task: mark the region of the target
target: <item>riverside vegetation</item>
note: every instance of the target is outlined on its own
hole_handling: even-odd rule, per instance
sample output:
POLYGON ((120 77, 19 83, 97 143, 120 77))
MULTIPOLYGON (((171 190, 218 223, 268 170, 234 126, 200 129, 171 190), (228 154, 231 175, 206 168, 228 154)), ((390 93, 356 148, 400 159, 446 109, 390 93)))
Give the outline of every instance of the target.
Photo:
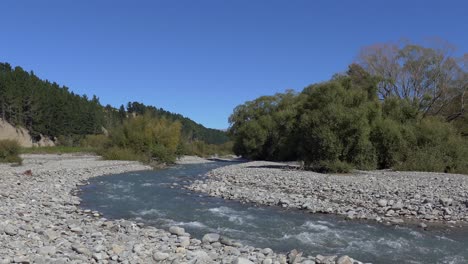
POLYGON ((308 86, 300 93, 289 91, 271 96, 265 96, 238 106, 229 119, 231 126, 229 132, 234 142, 234 150, 236 154, 256 160, 285 161, 302 160, 305 168, 321 172, 347 172, 354 168, 367 170, 374 169, 387 169, 468 173, 468 116, 464 108, 467 100, 468 74, 466 68, 467 56, 461 59, 453 58, 439 49, 433 49, 409 44, 401 47, 392 45, 375 46, 363 50, 360 64, 352 64, 345 74, 337 74, 329 81, 308 86))
POLYGON ((7 163, 17 163, 21 164, 22 160, 19 156, 20 151, 20 147, 18 143, 16 141, 10 140, 0 140, 0 163, 4 162, 7 163))
MULTIPOLYGON (((59 144, 59 148, 54 148, 23 150, 27 152, 74 151, 81 148, 82 150, 96 152, 109 159, 120 159, 137 160, 148 162, 172 163, 178 155, 195 155, 206 156, 216 154, 230 154, 230 145, 226 132, 218 130, 206 128, 190 119, 152 106, 147 106, 137 102, 129 102, 125 108, 122 104, 118 110, 108 105, 104 106, 100 104, 98 97, 94 96, 90 99, 85 95, 81 96, 69 91, 68 87, 62 86, 39 78, 32 72, 28 73, 19 67, 12 68, 8 63, 0 63, 0 118, 15 126, 22 126, 28 130, 33 140, 39 141, 43 137, 47 137, 59 144)), ((0 161, 18 161, 19 157, 12 150, 12 142, 7 141, 0 144, 0 150, 2 154, 0 161)))

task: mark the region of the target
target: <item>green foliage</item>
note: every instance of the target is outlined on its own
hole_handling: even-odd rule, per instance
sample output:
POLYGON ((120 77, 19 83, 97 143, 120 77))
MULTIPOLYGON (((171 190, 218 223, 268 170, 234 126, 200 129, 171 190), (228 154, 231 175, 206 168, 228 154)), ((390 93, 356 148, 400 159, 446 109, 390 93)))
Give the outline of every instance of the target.
POLYGON ((20 146, 17 141, 11 140, 0 140, 0 163, 16 163, 21 164, 22 160, 20 156, 19 157, 20 151, 20 146))
POLYGON ((53 138, 60 136, 81 135, 100 133, 101 128, 104 124, 103 107, 99 104, 99 100, 95 95, 91 100, 84 96, 76 95, 69 91, 67 87, 61 87, 57 84, 42 80, 35 76, 33 72, 29 73, 19 67, 13 68, 8 64, 4 63, 0 63, 0 118, 5 120, 14 125, 20 125, 28 129, 31 135, 35 139, 39 139, 40 134, 53 138))
POLYGON ((264 96, 236 107, 230 118, 231 126, 229 132, 233 139, 235 153, 251 159, 282 160, 302 160, 306 168, 322 172, 348 172, 354 168, 363 169, 388 169, 438 171, 468 173, 468 144, 457 129, 443 117, 431 117, 424 114, 418 102, 394 96, 388 96, 383 100, 379 100, 377 91, 379 79, 371 76, 358 65, 351 65, 346 75, 337 75, 330 81, 309 86, 299 94, 289 92, 272 96, 264 96))
POLYGON ((341 78, 338 80, 311 86, 305 89, 302 95, 305 99, 300 111, 298 126, 299 141, 303 143, 299 145, 299 156, 305 161, 305 165, 313 167, 317 164, 330 164, 340 162, 352 164, 358 168, 365 169, 375 167, 375 157, 374 150, 369 138, 372 123, 378 107, 374 99, 369 99, 367 89, 345 83, 346 79, 341 78))
POLYGON ((413 127, 414 139, 415 143, 412 150, 408 152, 408 157, 403 161, 401 165, 395 167, 398 169, 405 170, 428 171, 448 172, 459 173, 468 173, 468 142, 455 132, 454 127, 438 118, 425 118, 418 123, 413 127))
MULTIPOLYGON (((29 73, 19 67, 13 68, 7 63, 0 63, 0 118, 14 125, 22 126, 29 130, 34 140, 39 140, 41 135, 55 139, 60 146, 80 146, 83 140, 88 141, 85 137, 89 135, 107 133, 104 131, 116 129, 135 115, 139 116, 148 115, 157 120, 166 120, 172 122, 177 122, 181 124, 181 135, 180 139, 189 142, 200 140, 210 144, 223 144, 229 140, 227 133, 219 130, 206 128, 190 119, 178 114, 172 113, 160 108, 149 106, 136 102, 128 103, 126 110, 122 104, 118 110, 110 105, 102 106, 96 96, 89 98, 85 95, 81 96, 70 92, 68 88, 36 77, 33 72, 29 73)), ((173 152, 172 148, 164 149, 157 147, 153 149, 155 156, 167 155, 173 152)), ((91 142, 91 144, 98 144, 98 142, 91 142)))
MULTIPOLYGON (((67 87, 39 79, 33 72, 29 73, 18 67, 13 69, 8 63, 0 63, 0 117, 10 123, 27 128, 34 140, 39 140, 41 135, 56 139, 57 147, 47 147, 22 149, 23 153, 54 153, 97 152, 108 159, 115 159, 138 160, 150 163, 173 163, 177 156, 187 152, 203 156, 219 153, 227 153, 228 144, 222 144, 228 141, 227 133, 214 129, 209 129, 181 115, 168 112, 163 109, 134 102, 128 103, 126 110, 122 104, 118 110, 110 105, 102 106, 95 95, 90 99, 85 95, 81 96, 69 91, 67 87), (188 146, 188 150, 182 149, 184 145, 188 146), (106 136, 109 130, 111 136, 106 136)), ((15 155, 5 155, 2 160, 11 161, 15 155)))
POLYGON ((297 95, 292 91, 288 91, 283 94, 277 94, 273 96, 264 96, 252 101, 236 107, 229 119, 231 125, 229 132, 234 141, 233 149, 236 154, 253 159, 279 160, 294 159, 297 153, 294 151, 295 139, 288 135, 294 133, 295 121, 297 114, 297 95))
MULTIPOLYGON (((179 114, 172 113, 161 108, 157 108, 152 106, 147 106, 141 103, 135 102, 129 102, 127 105, 127 109, 128 113, 138 115, 149 115, 152 117, 160 119, 161 118, 175 122, 176 121, 181 124, 181 132, 183 140, 190 141, 203 141, 209 144, 221 144, 226 143, 229 139, 226 133, 220 130, 207 128, 195 122, 194 121, 179 114)), ((119 113, 123 112, 123 106, 120 107, 119 113)))
POLYGON ((105 159, 110 160, 126 160, 135 161, 150 162, 148 158, 148 156, 141 154, 136 154, 134 150, 126 148, 114 147, 110 147, 110 148, 99 150, 98 153, 100 155, 105 159))
POLYGON ((208 144, 202 141, 195 141, 190 143, 182 143, 178 151, 179 155, 193 155, 197 156, 202 157, 221 156, 219 157, 230 155, 232 154, 233 142, 227 142, 223 144, 219 145, 212 144, 208 144))
POLYGON ((82 147, 94 149, 103 149, 108 147, 111 145, 111 141, 109 137, 105 135, 99 134, 101 135, 88 135, 80 141, 80 146, 82 147))
POLYGON ((181 126, 179 122, 172 122, 163 118, 159 119, 152 117, 148 114, 143 116, 139 116, 125 120, 122 125, 110 131, 110 135, 108 143, 102 141, 98 143, 94 142, 99 140, 94 139, 88 140, 90 145, 93 141, 95 144, 101 144, 105 147, 102 152, 105 158, 122 157, 138 157, 139 160, 150 162, 154 161, 166 163, 171 163, 175 161, 178 148, 180 141, 180 134, 181 126), (110 146, 107 148, 104 146, 110 146))
POLYGON ((94 153, 98 150, 95 148, 90 147, 70 146, 50 146, 46 147, 42 147, 22 148, 20 153, 25 154, 57 154, 76 153, 94 153))
POLYGON ((375 148, 377 157, 377 162, 378 168, 389 168, 393 167, 399 163, 405 156, 409 150, 406 142, 403 136, 402 129, 404 127, 397 122, 393 120, 389 119, 381 119, 375 123, 371 133, 370 138, 375 148))
POLYGON ((323 173, 348 173, 352 171, 354 167, 354 166, 346 162, 344 162, 339 160, 331 161, 327 161, 323 160, 309 165, 308 169, 318 172, 323 173))

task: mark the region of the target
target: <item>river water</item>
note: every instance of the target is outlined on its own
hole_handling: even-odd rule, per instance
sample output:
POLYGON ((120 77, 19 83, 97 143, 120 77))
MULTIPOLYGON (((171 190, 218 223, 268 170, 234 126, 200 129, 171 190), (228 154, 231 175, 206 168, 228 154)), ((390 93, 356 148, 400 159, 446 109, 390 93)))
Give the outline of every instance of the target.
POLYGON ((126 173, 116 175, 99 177, 91 179, 91 184, 83 187, 81 195, 83 208, 98 210, 110 219, 128 219, 163 228, 175 225, 183 227, 194 236, 200 239, 206 233, 219 233, 248 245, 264 248, 268 247, 280 252, 287 252, 293 249, 303 250, 306 255, 326 254, 335 255, 348 255, 361 261, 377 263, 468 263, 468 231, 459 229, 455 230, 432 230, 426 231, 416 227, 397 227, 368 222, 350 221, 331 215, 310 214, 306 212, 269 207, 263 207, 210 197, 191 192, 181 187, 189 180, 200 179, 210 170, 227 164, 222 162, 200 164, 178 165, 167 169, 126 173))

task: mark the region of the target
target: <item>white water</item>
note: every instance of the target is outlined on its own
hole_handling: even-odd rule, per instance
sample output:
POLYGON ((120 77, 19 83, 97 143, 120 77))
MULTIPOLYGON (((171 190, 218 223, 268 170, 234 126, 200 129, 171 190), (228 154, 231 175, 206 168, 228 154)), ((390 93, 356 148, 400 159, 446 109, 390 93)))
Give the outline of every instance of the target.
POLYGON ((468 234, 467 230, 441 231, 425 231, 418 228, 385 226, 380 224, 349 221, 330 215, 316 215, 304 213, 300 211, 287 211, 277 208, 257 207, 191 193, 181 188, 170 188, 175 181, 179 184, 188 179, 198 179, 207 171, 222 164, 216 163, 179 166, 165 170, 100 177, 93 180, 91 185, 84 188, 82 196, 84 206, 94 210, 100 210, 107 218, 126 218, 165 228, 174 225, 182 226, 193 235, 200 238, 205 233, 216 232, 256 247, 268 247, 278 251, 286 252, 295 249, 304 251, 306 255, 327 254, 349 255, 363 261, 377 263, 468 263, 468 234))

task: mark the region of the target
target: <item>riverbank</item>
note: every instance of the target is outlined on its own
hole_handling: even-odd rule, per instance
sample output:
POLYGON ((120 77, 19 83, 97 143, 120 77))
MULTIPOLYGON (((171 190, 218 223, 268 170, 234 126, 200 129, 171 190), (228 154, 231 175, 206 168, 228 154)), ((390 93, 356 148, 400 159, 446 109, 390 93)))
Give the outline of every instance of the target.
POLYGON ((306 257, 295 251, 285 254, 278 254, 269 249, 262 249, 246 246, 215 234, 205 235, 202 240, 191 237, 180 227, 172 227, 167 231, 125 220, 109 220, 102 217, 98 212, 80 209, 80 199, 76 196, 79 186, 85 184, 90 178, 103 175, 151 169, 137 162, 119 161, 105 161, 94 155, 65 155, 23 155, 24 162, 22 166, 13 167, 0 163, 0 263, 253 263, 353 263, 352 259, 346 256, 325 256, 306 257))
POLYGON ((420 172, 366 171, 359 171, 352 174, 340 175, 330 175, 298 170, 291 166, 280 163, 258 161, 232 165, 212 170, 205 181, 197 181, 187 188, 194 191, 208 193, 209 195, 246 202, 252 202, 264 205, 307 210, 312 213, 322 213, 342 215, 348 219, 363 219, 394 224, 412 224, 416 223, 425 228, 429 225, 438 225, 451 226, 468 224, 468 175, 420 172))

